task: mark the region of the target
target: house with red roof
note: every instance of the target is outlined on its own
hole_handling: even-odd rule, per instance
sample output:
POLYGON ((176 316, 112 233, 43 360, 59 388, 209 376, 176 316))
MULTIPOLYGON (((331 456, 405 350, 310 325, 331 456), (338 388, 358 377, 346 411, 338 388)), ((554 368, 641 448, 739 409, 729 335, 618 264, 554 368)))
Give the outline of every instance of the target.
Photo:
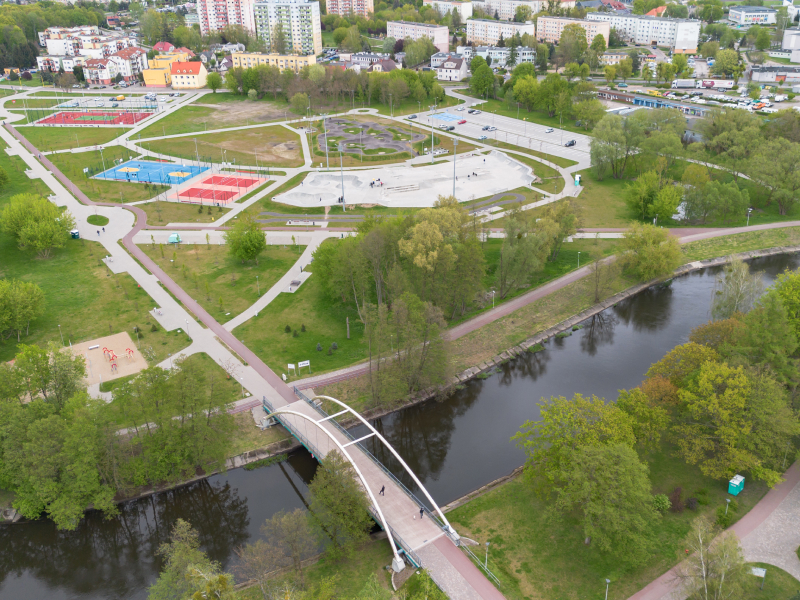
POLYGON ((647 16, 661 17, 666 10, 668 8, 665 6, 661 6, 653 9, 646 13, 644 14, 647 16))
POLYGON ((205 87, 208 72, 202 62, 196 61, 194 62, 175 62, 171 64, 170 71, 173 89, 199 89, 205 87))
POLYGON ((145 70, 149 68, 147 54, 142 48, 136 47, 132 47, 123 49, 107 57, 116 64, 118 73, 122 75, 125 81, 134 81, 139 79, 139 75, 145 70))
POLYGON ((169 53, 175 50, 175 46, 167 41, 162 41, 157 43, 153 46, 153 50, 159 53, 169 53))
POLYGON ((116 63, 110 59, 88 59, 83 67, 83 71, 86 82, 93 84, 109 85, 116 77, 118 73, 116 63))
POLYGON ((196 54, 191 50, 185 47, 181 47, 174 50, 177 52, 182 52, 188 54, 189 58, 196 56, 196 54))

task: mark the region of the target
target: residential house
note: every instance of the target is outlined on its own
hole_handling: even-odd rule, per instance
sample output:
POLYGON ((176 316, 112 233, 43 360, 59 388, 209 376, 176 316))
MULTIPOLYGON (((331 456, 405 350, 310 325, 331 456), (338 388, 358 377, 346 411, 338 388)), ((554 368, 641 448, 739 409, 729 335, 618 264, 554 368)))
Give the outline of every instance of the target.
POLYGON ((149 66, 146 52, 141 48, 126 48, 113 54, 108 58, 116 64, 117 72, 122 75, 125 81, 137 81, 139 77, 149 66))
POLYGON ((171 64, 171 76, 173 89, 200 89, 205 87, 208 72, 203 64, 199 60, 194 62, 176 62, 171 64))
POLYGON ((87 83, 98 85, 110 85, 116 77, 118 73, 116 63, 110 59, 88 59, 83 68, 84 77, 87 83))
POLYGON ((164 41, 160 41, 153 46, 153 50, 158 53, 161 54, 171 53, 175 50, 175 46, 168 42, 164 41))
POLYGON ((440 66, 436 68, 437 75, 437 79, 443 81, 460 81, 467 76, 467 63, 465 59, 452 56, 442 62, 440 66))

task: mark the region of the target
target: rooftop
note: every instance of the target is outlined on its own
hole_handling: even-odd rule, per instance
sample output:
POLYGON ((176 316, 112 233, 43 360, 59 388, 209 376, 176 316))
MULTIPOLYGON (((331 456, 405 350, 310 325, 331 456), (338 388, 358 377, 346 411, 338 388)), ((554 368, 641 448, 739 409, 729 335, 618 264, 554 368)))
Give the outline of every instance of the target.
POLYGON ((484 22, 502 25, 515 25, 519 26, 524 25, 530 25, 533 23, 530 21, 525 22, 527 23, 523 23, 508 21, 499 21, 492 19, 473 19, 471 18, 466 21, 469 22, 484 22))
POLYGON ((756 6, 733 6, 729 9, 732 11, 747 13, 777 13, 776 10, 768 7, 756 6))
POLYGON ((392 23, 398 24, 411 25, 419 27, 436 28, 447 28, 446 26, 442 25, 424 23, 420 23, 404 21, 388 21, 387 26, 392 23))

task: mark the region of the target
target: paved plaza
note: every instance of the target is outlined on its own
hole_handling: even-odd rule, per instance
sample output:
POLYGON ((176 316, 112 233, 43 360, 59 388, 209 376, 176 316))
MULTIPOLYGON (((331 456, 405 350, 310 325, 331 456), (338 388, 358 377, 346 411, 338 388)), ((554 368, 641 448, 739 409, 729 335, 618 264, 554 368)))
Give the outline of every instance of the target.
MULTIPOLYGON (((368 204, 395 207, 424 207, 433 206, 439 196, 453 195, 454 172, 452 159, 445 162, 424 166, 392 165, 362 171, 328 172, 313 172, 306 179, 304 184, 278 196, 272 197, 274 201, 290 205, 305 207, 338 205, 344 183, 344 201, 350 205, 368 204)), ((489 196, 530 185, 533 180, 532 169, 501 152, 494 151, 486 155, 466 154, 463 158, 457 157, 455 169, 455 194, 459 201, 466 201, 489 196)))

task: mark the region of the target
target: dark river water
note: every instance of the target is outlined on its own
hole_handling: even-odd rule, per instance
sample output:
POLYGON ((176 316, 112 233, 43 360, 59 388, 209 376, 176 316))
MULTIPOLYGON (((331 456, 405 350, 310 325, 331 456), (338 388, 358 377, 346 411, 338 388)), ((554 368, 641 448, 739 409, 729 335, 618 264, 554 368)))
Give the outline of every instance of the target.
MULTIPOLYGON (((543 352, 522 356, 501 367, 503 372, 470 383, 444 401, 430 401, 377 420, 375 425, 400 453, 439 504, 445 504, 509 472, 524 462, 523 454, 509 440, 524 421, 539 419, 539 399, 553 395, 592 394, 614 400, 619 389, 636 387, 651 364, 676 345, 686 342, 692 328, 708 320, 716 270, 708 269, 673 280, 671 284, 652 288, 603 312, 565 339, 548 341, 543 352)), ((60 532, 47 520, 0 527, 0 600, 37 599, 146 599, 147 587, 156 579, 160 566, 154 551, 166 540, 176 518, 186 519, 194 525, 209 556, 229 568, 235 561, 234 548, 259 537, 261 524, 275 512, 303 506, 308 483, 316 470, 316 463, 306 451, 295 452, 286 463, 251 471, 239 469, 187 486, 123 505, 119 516, 106 521, 100 514, 88 514, 75 532, 60 532)), ((752 260, 750 269, 761 271, 768 282, 785 269, 798 269, 800 259, 794 255, 752 260)), ((381 448, 367 446, 413 491, 409 479, 381 448)), ((361 427, 352 431, 359 438, 361 427)))

